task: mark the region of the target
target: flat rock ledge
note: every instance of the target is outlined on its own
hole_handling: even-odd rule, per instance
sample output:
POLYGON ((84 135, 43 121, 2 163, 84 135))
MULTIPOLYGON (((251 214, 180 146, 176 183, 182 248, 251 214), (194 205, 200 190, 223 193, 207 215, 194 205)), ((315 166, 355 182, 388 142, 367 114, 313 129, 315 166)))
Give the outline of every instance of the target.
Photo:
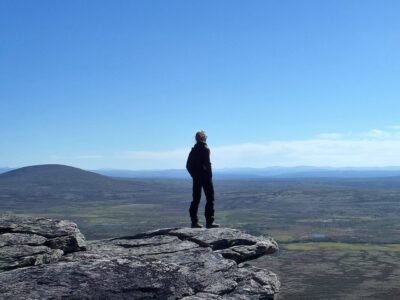
POLYGON ((265 255, 274 253, 279 249, 273 238, 261 236, 256 237, 235 229, 226 228, 206 229, 174 228, 161 229, 130 236, 108 240, 86 241, 75 224, 70 221, 18 216, 7 214, 0 216, 0 299, 181 299, 185 300, 240 299, 276 299, 280 284, 277 276, 270 271, 249 266, 243 262, 265 255))

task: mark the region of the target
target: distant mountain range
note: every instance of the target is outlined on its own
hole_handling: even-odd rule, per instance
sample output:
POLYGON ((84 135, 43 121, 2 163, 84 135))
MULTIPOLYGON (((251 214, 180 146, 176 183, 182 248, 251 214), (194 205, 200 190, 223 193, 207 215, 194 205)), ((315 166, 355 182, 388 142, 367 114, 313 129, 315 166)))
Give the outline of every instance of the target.
MULTIPOLYGON (((284 178, 379 178, 400 176, 400 167, 362 168, 348 167, 350 168, 340 168, 318 167, 301 166, 297 167, 278 167, 256 168, 244 168, 218 169, 214 170, 214 178, 219 179, 239 179, 284 178)), ((142 178, 181 179, 190 178, 186 170, 182 169, 160 170, 132 170, 110 169, 101 169, 88 171, 83 171, 87 173, 72 174, 78 170, 82 171, 81 169, 60 165, 42 165, 17 169, 5 168, 0 168, 0 177, 2 173, 11 175, 26 174, 35 177, 35 172, 39 171, 40 166, 40 173, 52 177, 57 173, 56 178, 60 177, 60 167, 63 167, 61 173, 70 178, 75 178, 81 182, 84 178, 83 174, 100 175, 119 178, 142 178)))
MULTIPOLYGON (((214 169, 214 177, 217 179, 234 179, 279 178, 368 178, 389 177, 400 176, 400 167, 368 168, 332 168, 300 166, 298 167, 279 167, 257 168, 214 169)), ((129 170, 107 169, 92 170, 92 171, 109 177, 132 178, 189 178, 187 171, 183 169, 163 170, 129 170)))
MULTIPOLYGON (((175 205, 182 205, 191 189, 189 177, 185 170, 145 171, 122 171, 114 170, 102 171, 106 176, 97 173, 68 166, 51 164, 26 167, 13 170, 0 174, 0 211, 26 210, 45 211, 47 207, 57 207, 61 211, 66 208, 77 207, 82 207, 88 203, 107 203, 116 202, 123 203, 135 201, 139 204, 148 203, 156 203, 164 205, 165 196, 180 199, 175 205)), ((265 169, 250 169, 216 170, 215 179, 241 179, 237 181, 221 181, 217 183, 221 186, 230 187, 238 185, 247 186, 248 182, 243 179, 255 179, 262 180, 267 186, 271 184, 276 187, 313 188, 323 186, 340 186, 340 188, 383 189, 397 189, 400 185, 400 170, 338 170, 312 169, 308 170, 287 168, 269 168, 265 169)))

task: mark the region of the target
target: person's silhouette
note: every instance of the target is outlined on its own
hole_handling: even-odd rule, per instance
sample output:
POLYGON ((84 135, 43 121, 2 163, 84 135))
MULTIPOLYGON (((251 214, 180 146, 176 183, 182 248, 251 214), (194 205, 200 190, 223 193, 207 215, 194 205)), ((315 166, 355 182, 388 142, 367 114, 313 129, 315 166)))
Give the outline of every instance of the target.
POLYGON ((215 228, 220 226, 214 223, 214 189, 212 179, 212 171, 210 157, 210 150, 206 144, 207 136, 204 131, 197 132, 195 137, 196 143, 190 152, 187 162, 186 167, 193 180, 193 199, 191 203, 189 211, 191 220, 191 228, 200 228, 204 227, 200 223, 197 215, 198 211, 198 207, 200 202, 202 189, 203 189, 206 197, 205 215, 207 228, 215 228))

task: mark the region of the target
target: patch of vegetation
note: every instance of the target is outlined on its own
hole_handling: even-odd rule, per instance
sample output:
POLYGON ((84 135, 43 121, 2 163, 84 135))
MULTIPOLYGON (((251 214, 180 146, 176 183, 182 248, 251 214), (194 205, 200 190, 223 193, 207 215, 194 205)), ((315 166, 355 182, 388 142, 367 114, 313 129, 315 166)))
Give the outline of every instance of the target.
POLYGON ((327 251, 336 250, 364 251, 379 251, 400 252, 400 244, 378 244, 356 243, 352 243, 330 242, 309 242, 307 243, 298 243, 280 244, 284 249, 292 251, 320 251, 329 250, 327 251))

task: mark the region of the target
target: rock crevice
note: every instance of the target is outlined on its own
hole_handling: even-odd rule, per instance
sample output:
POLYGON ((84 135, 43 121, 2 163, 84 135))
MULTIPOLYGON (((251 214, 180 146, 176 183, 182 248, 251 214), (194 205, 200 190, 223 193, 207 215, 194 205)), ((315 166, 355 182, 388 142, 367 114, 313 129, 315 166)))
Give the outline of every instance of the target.
POLYGON ((75 224, 71 222, 29 217, 19 217, 11 215, 0 215, 0 294, 14 299, 59 299, 63 298, 108 299, 181 299, 188 300, 211 299, 274 299, 278 292, 280 284, 276 274, 241 263, 258 257, 276 252, 279 248, 273 238, 261 236, 256 237, 235 229, 226 228, 206 229, 174 228, 160 229, 131 236, 108 240, 86 241, 75 224))

